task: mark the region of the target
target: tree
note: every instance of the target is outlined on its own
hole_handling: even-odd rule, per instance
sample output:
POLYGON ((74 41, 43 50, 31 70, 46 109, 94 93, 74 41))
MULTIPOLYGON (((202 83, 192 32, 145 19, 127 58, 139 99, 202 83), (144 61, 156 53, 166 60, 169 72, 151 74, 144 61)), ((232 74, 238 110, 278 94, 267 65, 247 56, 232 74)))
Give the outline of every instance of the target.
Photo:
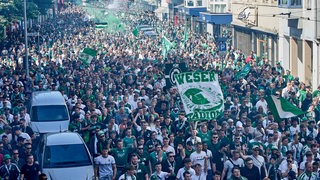
POLYGON ((33 1, 38 7, 39 12, 42 14, 46 14, 48 10, 48 9, 52 8, 53 2, 53 0, 33 0, 33 1))

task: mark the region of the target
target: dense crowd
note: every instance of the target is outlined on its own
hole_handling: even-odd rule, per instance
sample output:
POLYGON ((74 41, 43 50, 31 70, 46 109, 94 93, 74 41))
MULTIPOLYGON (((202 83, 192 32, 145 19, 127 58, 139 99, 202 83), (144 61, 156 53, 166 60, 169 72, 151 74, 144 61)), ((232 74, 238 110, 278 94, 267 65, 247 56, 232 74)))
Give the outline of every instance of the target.
MULTIPOLYGON (((60 91, 65 98, 71 116, 70 131, 78 132, 87 144, 94 159, 96 169, 95 176, 99 180, 110 179, 140 180, 156 179, 167 180, 243 179, 254 180, 269 179, 273 180, 288 179, 314 180, 320 178, 320 156, 319 151, 320 135, 318 131, 320 86, 314 90, 282 67, 279 61, 272 67, 270 60, 265 58, 257 58, 255 52, 247 55, 229 45, 226 57, 220 56, 213 36, 209 33, 199 34, 188 32, 188 40, 184 44, 184 22, 175 27, 171 21, 162 22, 151 12, 143 12, 139 4, 135 4, 121 17, 126 27, 126 33, 111 33, 94 28, 94 22, 90 21, 88 13, 84 9, 74 6, 61 11, 56 17, 41 24, 36 24, 28 31, 39 31, 41 35, 41 43, 38 48, 36 37, 30 39, 29 53, 31 57, 30 79, 27 79, 26 71, 23 67, 24 49, 22 30, 17 24, 9 31, 6 43, 2 44, 0 78, 0 111, 0 140, 0 178, 16 179, 20 175, 27 178, 40 173, 35 154, 35 144, 37 137, 30 127, 30 118, 27 105, 32 91, 60 91), (218 73, 220 83, 225 99, 225 110, 219 119, 205 119, 196 125, 188 121, 178 92, 175 87, 167 88, 164 73, 165 64, 186 62, 188 71, 214 71, 218 73), (287 119, 274 119, 264 98, 267 95, 275 95, 286 99, 308 113, 304 116, 287 119), (137 38, 131 33, 138 24, 148 24, 154 26, 160 34, 155 40, 140 33, 137 38), (88 66, 77 58, 84 48, 98 49, 98 54, 88 66), (169 51, 165 60, 162 54, 161 35, 164 35, 177 46, 169 51), (251 70, 245 78, 235 79, 234 75, 250 62, 251 70), (32 175, 27 169, 31 167, 36 167, 32 175)), ((121 9, 113 11, 120 17, 121 9)))

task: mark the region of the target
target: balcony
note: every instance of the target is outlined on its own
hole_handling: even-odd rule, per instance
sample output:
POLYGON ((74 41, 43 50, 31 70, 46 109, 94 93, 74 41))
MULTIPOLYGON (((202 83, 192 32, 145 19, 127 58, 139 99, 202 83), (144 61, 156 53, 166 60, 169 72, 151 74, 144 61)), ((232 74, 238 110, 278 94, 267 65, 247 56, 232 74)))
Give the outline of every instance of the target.
POLYGON ((278 7, 281 8, 285 8, 289 9, 294 8, 302 8, 302 0, 278 0, 278 7))

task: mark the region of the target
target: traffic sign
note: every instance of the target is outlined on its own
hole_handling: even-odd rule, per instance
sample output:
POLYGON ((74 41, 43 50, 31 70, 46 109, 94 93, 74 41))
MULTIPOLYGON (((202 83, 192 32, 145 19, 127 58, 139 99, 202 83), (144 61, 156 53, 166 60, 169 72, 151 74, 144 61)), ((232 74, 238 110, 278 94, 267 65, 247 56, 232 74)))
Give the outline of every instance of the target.
POLYGON ((219 43, 218 48, 219 46, 219 51, 226 51, 227 50, 227 46, 225 42, 221 43, 219 43))

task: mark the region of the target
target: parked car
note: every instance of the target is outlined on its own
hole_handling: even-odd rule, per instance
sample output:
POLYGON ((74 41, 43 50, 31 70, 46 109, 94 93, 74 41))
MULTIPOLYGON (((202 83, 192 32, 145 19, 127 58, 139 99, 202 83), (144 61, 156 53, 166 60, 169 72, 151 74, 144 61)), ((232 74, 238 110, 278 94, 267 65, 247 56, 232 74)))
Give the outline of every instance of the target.
POLYGON ((45 173, 49 180, 57 180, 61 179, 68 180, 92 180, 94 177, 94 168, 93 161, 91 157, 90 153, 84 141, 81 136, 77 133, 73 132, 63 132, 59 133, 51 133, 43 134, 38 145, 36 152, 41 169, 41 172, 45 173))
POLYGON ((148 36, 153 39, 156 39, 157 37, 157 33, 153 31, 146 31, 142 34, 144 34, 144 36, 148 36))
POLYGON ((38 91, 34 92, 33 91, 30 108, 30 113, 31 127, 33 131, 40 134, 44 133, 55 132, 67 131, 69 126, 70 120, 69 112, 66 103, 65 99, 59 91, 38 91))

